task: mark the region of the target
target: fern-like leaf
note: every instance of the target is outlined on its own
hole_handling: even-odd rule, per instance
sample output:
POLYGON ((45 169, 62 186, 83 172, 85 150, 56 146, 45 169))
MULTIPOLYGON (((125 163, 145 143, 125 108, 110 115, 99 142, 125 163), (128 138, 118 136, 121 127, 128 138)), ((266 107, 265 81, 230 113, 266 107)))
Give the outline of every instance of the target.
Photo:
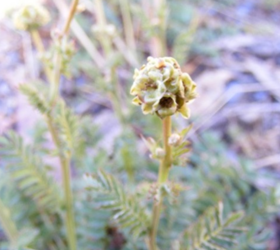
POLYGON ((92 189, 98 192, 98 204, 100 208, 109 209, 113 211, 113 220, 122 228, 128 228, 131 234, 136 238, 140 235, 144 234, 148 230, 149 224, 149 218, 144 208, 142 208, 139 202, 135 197, 129 196, 122 186, 120 184, 112 175, 108 174, 101 170, 99 170, 97 176, 87 175, 85 177, 88 182, 88 189, 92 189))
POLYGON ((13 132, 9 132, 6 137, 0 137, 1 150, 0 155, 7 158, 8 161, 10 161, 10 167, 12 171, 12 175, 17 181, 18 187, 23 190, 26 195, 32 198, 43 208, 48 208, 55 209, 59 205, 61 200, 59 188, 57 186, 49 176, 43 164, 41 159, 36 155, 30 147, 24 144, 22 138, 13 132))
POLYGON ((223 204, 219 203, 216 207, 208 209, 204 215, 200 217, 198 221, 194 224, 189 227, 183 234, 180 240, 175 243, 180 242, 180 247, 176 249, 185 250, 202 250, 206 249, 221 250, 227 250, 231 246, 235 244, 237 236, 244 231, 244 229, 234 226, 235 222, 242 216, 243 212, 234 213, 232 214, 224 220, 223 215, 223 204))
POLYGON ((9 209, 0 199, 0 224, 4 231, 8 239, 11 243, 11 244, 15 244, 16 240, 18 236, 18 232, 15 224, 11 217, 11 213, 9 209))
POLYGON ((10 249, 20 249, 24 250, 30 249, 25 247, 27 245, 37 236, 38 232, 37 230, 34 230, 27 228, 24 229, 20 231, 19 232, 12 218, 12 213, 9 207, 5 205, 1 199, 0 200, 0 225, 4 231, 5 235, 6 235, 9 242, 10 249))
POLYGON ((60 101, 59 106, 58 104, 58 109, 56 121, 57 124, 60 132, 60 136, 61 142, 62 142, 65 149, 71 151, 78 146, 80 139, 79 141, 79 137, 78 122, 79 124, 78 117, 69 109, 68 109, 63 101, 60 101))
POLYGON ((34 108, 38 110, 43 114, 45 114, 49 112, 50 110, 50 108, 47 101, 44 99, 43 95, 41 95, 37 89, 27 84, 21 84, 19 88, 19 89, 28 99, 30 103, 34 108))

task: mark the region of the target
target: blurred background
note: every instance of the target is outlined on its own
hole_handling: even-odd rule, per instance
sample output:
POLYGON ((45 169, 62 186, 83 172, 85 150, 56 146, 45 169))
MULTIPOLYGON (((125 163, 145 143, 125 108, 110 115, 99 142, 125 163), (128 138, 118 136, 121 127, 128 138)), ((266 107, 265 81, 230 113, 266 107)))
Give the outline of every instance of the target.
MULTIPOLYGON (((160 53, 157 40, 163 36, 166 44, 166 55, 176 57, 184 72, 188 72, 197 84, 199 97, 190 105, 192 114, 190 122, 176 117, 177 127, 183 127, 190 123, 194 124, 189 136, 194 145, 207 138, 211 141, 202 149, 207 151, 222 147, 218 154, 224 154, 233 160, 243 157, 252 161, 255 172, 273 175, 274 181, 268 181, 258 177, 256 185, 262 188, 275 184, 280 177, 280 15, 280 0, 205 0, 189 1, 177 0, 167 1, 164 9, 154 9, 158 1, 139 0, 127 1, 108 0, 103 2, 104 11, 106 18, 107 39, 113 43, 114 51, 107 55, 100 46, 100 28, 97 21, 101 12, 94 0, 81 0, 81 13, 77 14, 70 33, 74 41, 77 52, 70 64, 69 75, 61 77, 61 94, 78 115, 88 114, 94 117, 92 124, 103 127, 98 131, 104 137, 99 143, 102 148, 112 152, 114 139, 121 134, 122 129, 118 118, 113 110, 109 92, 110 88, 102 79, 106 68, 115 64, 121 98, 120 110, 124 114, 136 113, 130 119, 136 133, 142 133, 142 121, 145 117, 137 118, 138 107, 131 107, 129 94, 134 68, 139 68, 146 60, 147 55, 158 56, 160 53), (129 8, 130 17, 125 16, 125 8, 129 8)), ((0 6, 0 135, 13 128, 28 140, 28 134, 34 132, 39 116, 17 90, 18 84, 44 79, 41 66, 38 62, 38 54, 32 43, 29 33, 15 30, 12 20, 13 11, 23 4, 37 2, 40 0, 1 0, 0 6)), ((40 29, 40 34, 46 47, 51 43, 50 31, 61 27, 70 2, 65 0, 52 1, 45 0, 41 1, 50 12, 52 17, 50 23, 40 29)), ((280 218, 277 214, 264 225, 273 231, 266 244, 259 249, 280 250, 280 218)), ((147 134, 152 135, 157 129, 149 126, 147 134)))
MULTIPOLYGON (((167 55, 172 55, 182 64, 183 70, 189 73, 197 83, 199 96, 195 103, 191 106, 194 123, 194 135, 206 130, 216 130, 230 146, 231 150, 244 154, 255 161, 258 168, 267 167, 279 168, 280 156, 279 151, 280 87, 279 83, 280 75, 280 32, 278 24, 280 20, 279 7, 279 1, 275 0, 243 1, 233 1, 229 0, 209 1, 202 0, 198 1, 168 1, 168 14, 166 40, 168 48, 167 55)), ((0 108, 1 123, 0 128, 1 133, 12 127, 25 131, 32 126, 33 120, 36 116, 29 117, 30 108, 16 91, 17 85, 40 77, 40 69, 29 33, 15 31, 10 17, 13 10, 24 4, 40 1, 35 0, 23 1, 12 0, 0 2, 0 26, 1 38, 0 45, 0 93, 1 97, 0 108)), ((78 112, 90 112, 99 115, 104 108, 109 112, 107 102, 104 96, 98 95, 98 89, 94 83, 89 83, 90 79, 86 71, 90 60, 88 54, 83 58, 84 49, 79 40, 75 37, 78 52, 71 66, 72 77, 63 79, 62 91, 65 96, 77 104, 76 108, 78 112), (87 93, 89 88, 96 89, 96 93, 87 93)), ((152 27, 157 22, 156 18, 143 20, 142 12, 148 15, 153 15, 151 6, 145 1, 131 1, 131 5, 135 27, 135 40, 137 44, 137 50, 147 56, 157 52, 153 52, 152 27)), ((51 12, 53 17, 51 22, 40 31, 46 45, 50 43, 50 30, 59 26, 63 19, 59 12, 65 10, 65 2, 59 1, 55 4, 51 1, 42 1, 51 12)), ((93 1, 80 1, 87 9, 76 17, 79 24, 94 43, 94 27, 96 23, 93 1)), ((104 1, 108 22, 116 26, 121 36, 122 20, 118 17, 117 1, 104 1)), ((132 82, 132 68, 124 67, 119 69, 118 75, 124 81, 132 82)), ((134 67, 138 67, 145 62, 145 57, 139 58, 127 58, 134 67)), ((115 42, 122 51, 116 52, 116 58, 126 52, 123 41, 115 42)))

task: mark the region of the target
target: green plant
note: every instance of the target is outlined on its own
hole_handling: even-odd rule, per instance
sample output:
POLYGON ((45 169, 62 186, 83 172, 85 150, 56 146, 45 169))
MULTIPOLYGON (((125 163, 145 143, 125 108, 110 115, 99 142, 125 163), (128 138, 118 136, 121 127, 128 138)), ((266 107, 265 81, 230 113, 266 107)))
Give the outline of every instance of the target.
MULTIPOLYGON (((101 203, 101 208, 111 209, 113 213, 112 217, 119 227, 124 229, 128 228, 130 233, 137 236, 141 235, 147 237, 147 247, 151 250, 157 250, 157 233, 160 220, 164 197, 173 197, 178 196, 183 189, 180 184, 172 184, 168 182, 168 175, 173 162, 177 162, 179 157, 188 151, 185 147, 188 143, 182 139, 190 129, 189 127, 178 134, 172 134, 171 121, 171 116, 176 112, 181 112, 183 106, 184 110, 188 110, 186 104, 195 97, 195 85, 187 74, 182 73, 179 64, 172 58, 158 58, 160 59, 148 58, 148 65, 143 65, 140 71, 135 71, 134 82, 131 89, 131 94, 136 96, 133 101, 134 104, 142 106, 142 110, 144 114, 152 114, 156 113, 162 119, 163 133, 163 150, 158 145, 152 138, 144 139, 151 152, 153 158, 160 160, 160 164, 157 184, 152 192, 152 196, 154 199, 154 205, 150 216, 145 213, 143 208, 140 207, 140 202, 135 202, 133 196, 127 196, 124 191, 124 188, 119 185, 115 178, 102 171, 95 176, 86 175, 88 189, 95 191, 100 194, 101 203)), ((178 241, 179 249, 199 249, 204 246, 216 249, 226 249, 222 247, 234 242, 233 237, 243 231, 231 225, 241 216, 232 215, 225 221, 223 221, 221 202, 217 209, 210 210, 198 221, 196 225, 184 231, 182 239, 178 241)), ((183 117, 189 117, 188 112, 183 111, 183 117)))
MULTIPOLYGON (((17 24, 29 31, 42 63, 43 80, 20 85, 19 89, 42 118, 30 135, 19 136, 16 132, 7 132, 0 140, 1 169, 0 176, 0 249, 89 250, 114 249, 165 250, 199 249, 264 250, 271 235, 271 228, 265 227, 272 219, 278 208, 278 196, 273 188, 260 188, 257 183, 259 178, 264 178, 269 182, 274 182, 274 178, 255 171, 250 163, 238 156, 234 162, 227 155, 227 148, 216 135, 206 134, 193 142, 193 151, 189 154, 191 142, 186 139, 191 126, 176 131, 176 121, 171 125, 171 116, 179 113, 186 118, 191 117, 187 104, 195 97, 195 84, 187 73, 182 73, 180 66, 186 59, 184 52, 189 52, 199 24, 199 19, 188 17, 189 29, 182 33, 183 28, 170 29, 178 24, 177 18, 187 18, 177 13, 168 13, 168 6, 175 4, 168 1, 95 1, 95 6, 89 5, 88 12, 93 11, 97 20, 93 27, 85 27, 85 34, 78 23, 91 23, 90 15, 78 15, 76 20, 71 24, 77 9, 78 1, 74 0, 61 31, 52 31, 52 43, 47 50, 41 38, 39 28, 50 19, 44 8, 25 7, 15 16, 17 24), (79 98, 96 91, 107 97, 106 108, 111 105, 120 123, 120 133, 114 140, 112 147, 102 146, 103 136, 102 129, 93 124, 94 118, 77 112, 75 105, 78 101, 65 98, 59 91, 61 76, 72 77, 76 82, 81 75, 88 83, 76 88, 79 98), (148 53, 156 57, 148 57, 148 63, 134 73, 134 82, 131 87, 131 71, 148 53), (143 118, 139 111, 128 104, 128 87, 134 97, 133 103, 141 106, 143 113, 148 115, 143 118), (84 49, 75 45, 69 37, 70 25, 84 49), (172 55, 178 56, 178 62, 170 57, 164 57, 172 46, 172 55), (170 40, 170 32, 176 34, 174 42, 170 40), (147 156, 147 150, 142 148, 148 148, 151 160, 147 156), (122 35, 121 22, 125 26, 122 35), (141 17, 137 21, 134 15, 141 17)), ((186 5, 182 3, 182 10, 186 10, 186 5)))

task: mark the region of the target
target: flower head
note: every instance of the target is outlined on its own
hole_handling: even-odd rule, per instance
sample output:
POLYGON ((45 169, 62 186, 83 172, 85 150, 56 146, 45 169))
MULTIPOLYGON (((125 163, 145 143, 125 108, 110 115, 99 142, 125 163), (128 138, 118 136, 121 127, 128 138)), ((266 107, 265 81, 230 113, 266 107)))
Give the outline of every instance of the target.
POLYGON ((179 65, 175 59, 171 57, 155 58, 149 57, 147 64, 142 66, 139 71, 136 68, 134 75, 134 81, 132 86, 130 92, 134 96, 133 103, 141 106, 144 114, 156 114, 162 118, 172 115, 179 111, 183 117, 188 118, 190 115, 187 103, 195 98, 196 94, 196 85, 187 73, 182 73, 179 65))
POLYGON ((33 29, 37 29, 42 26, 46 24, 50 21, 50 17, 49 13, 43 6, 39 5, 26 5, 28 6, 24 6, 14 13, 13 19, 15 27, 20 30, 25 30, 29 31, 33 29))

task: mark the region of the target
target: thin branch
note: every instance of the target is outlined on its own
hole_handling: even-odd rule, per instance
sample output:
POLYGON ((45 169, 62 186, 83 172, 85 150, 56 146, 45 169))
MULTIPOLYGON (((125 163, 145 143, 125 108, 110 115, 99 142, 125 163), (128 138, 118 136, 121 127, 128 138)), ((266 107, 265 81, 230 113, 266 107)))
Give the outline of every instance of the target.
MULTIPOLYGON (((72 19, 71 29, 76 37, 82 45, 87 51, 88 53, 91 57, 94 62, 95 62, 99 69, 103 69, 104 64, 105 66, 105 61, 104 59, 95 47, 91 40, 90 39, 75 19, 73 21, 72 19)), ((67 16, 68 11, 67 10, 67 6, 64 0, 57 1, 53 0, 54 4, 55 4, 59 11, 63 16, 67 16)))

